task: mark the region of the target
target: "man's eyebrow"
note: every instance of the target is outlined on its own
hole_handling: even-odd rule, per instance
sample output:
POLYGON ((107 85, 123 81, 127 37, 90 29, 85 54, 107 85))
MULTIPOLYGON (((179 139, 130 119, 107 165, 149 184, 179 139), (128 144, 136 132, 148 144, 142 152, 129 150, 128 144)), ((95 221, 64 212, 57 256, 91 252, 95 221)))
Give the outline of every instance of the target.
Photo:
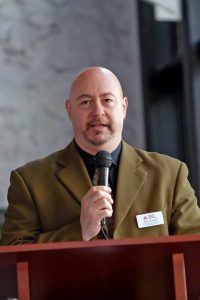
POLYGON ((115 97, 113 93, 109 92, 105 93, 104 93, 99 96, 101 97, 111 96, 115 97))
POLYGON ((91 98, 93 97, 89 94, 82 94, 76 98, 78 99, 76 100, 81 100, 83 98, 91 98))
MULTIPOLYGON (((76 98, 78 99, 76 100, 80 100, 84 98, 89 98, 90 99, 93 97, 89 94, 82 94, 76 98)), ((101 99, 102 97, 106 97, 110 96, 115 97, 115 95, 113 93, 109 92, 105 93, 100 94, 101 99)))

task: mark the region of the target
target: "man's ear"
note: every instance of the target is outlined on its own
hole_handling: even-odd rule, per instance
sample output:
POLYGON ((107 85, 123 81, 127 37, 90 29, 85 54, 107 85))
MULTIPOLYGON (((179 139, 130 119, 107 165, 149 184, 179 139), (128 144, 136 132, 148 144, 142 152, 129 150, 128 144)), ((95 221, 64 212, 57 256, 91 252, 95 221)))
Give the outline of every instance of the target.
POLYGON ((65 102, 65 107, 68 114, 69 118, 71 118, 71 103, 70 99, 67 99, 65 102))
POLYGON ((126 112, 128 107, 128 98, 126 97, 123 98, 123 102, 124 116, 124 120, 126 116, 126 112))

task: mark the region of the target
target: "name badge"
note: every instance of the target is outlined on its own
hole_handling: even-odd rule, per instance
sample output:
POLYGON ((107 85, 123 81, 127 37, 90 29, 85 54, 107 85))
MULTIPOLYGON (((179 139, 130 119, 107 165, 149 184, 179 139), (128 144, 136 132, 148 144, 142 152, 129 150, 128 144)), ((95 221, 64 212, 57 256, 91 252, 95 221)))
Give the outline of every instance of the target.
POLYGON ((136 217, 138 228, 143 228, 148 227, 160 225, 165 223, 164 222, 162 211, 157 211, 159 212, 154 212, 138 215, 136 217))

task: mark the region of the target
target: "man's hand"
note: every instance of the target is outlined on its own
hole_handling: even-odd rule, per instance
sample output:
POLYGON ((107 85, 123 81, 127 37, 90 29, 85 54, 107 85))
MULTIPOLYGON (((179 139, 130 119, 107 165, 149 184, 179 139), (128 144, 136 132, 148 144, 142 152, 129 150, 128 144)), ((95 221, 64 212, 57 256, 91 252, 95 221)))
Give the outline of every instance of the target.
POLYGON ((110 187, 102 186, 93 186, 82 199, 81 202, 81 209, 80 220, 82 232, 82 238, 86 241, 91 239, 98 234, 101 228, 101 224, 100 224, 102 219, 107 217, 111 217, 113 212, 112 208, 113 200, 111 196, 111 189, 110 187))

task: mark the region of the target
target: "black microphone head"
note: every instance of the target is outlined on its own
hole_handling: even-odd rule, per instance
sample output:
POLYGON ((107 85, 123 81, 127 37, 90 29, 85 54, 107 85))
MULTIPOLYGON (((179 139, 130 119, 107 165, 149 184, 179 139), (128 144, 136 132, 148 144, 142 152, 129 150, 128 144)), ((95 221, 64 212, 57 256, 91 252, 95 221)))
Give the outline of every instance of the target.
POLYGON ((105 167, 110 168, 110 167, 112 163, 112 158, 110 153, 106 151, 102 150, 98 152, 97 152, 94 159, 95 161, 95 166, 96 168, 105 167))

